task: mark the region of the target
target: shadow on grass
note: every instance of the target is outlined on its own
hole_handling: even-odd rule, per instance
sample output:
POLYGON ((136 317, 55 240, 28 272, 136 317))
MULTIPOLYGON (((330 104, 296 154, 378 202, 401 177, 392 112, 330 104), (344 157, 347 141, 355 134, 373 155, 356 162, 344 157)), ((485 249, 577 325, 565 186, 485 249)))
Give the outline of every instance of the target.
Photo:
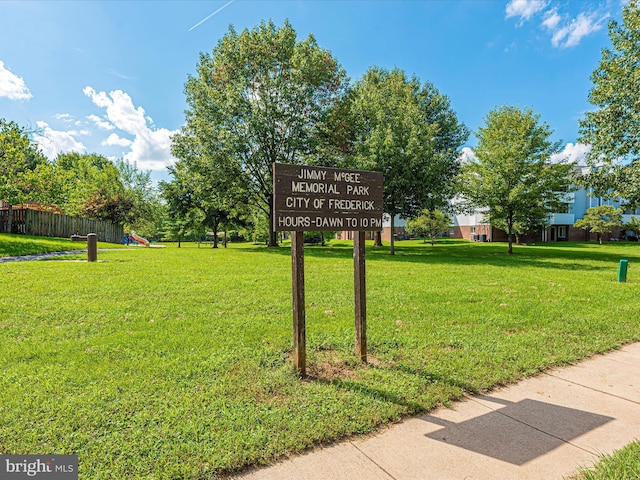
POLYGON ((407 399, 404 397, 376 388, 371 387, 363 383, 353 380, 314 378, 308 378, 313 381, 331 386, 352 393, 363 394, 374 400, 381 400, 388 403, 392 403, 406 408, 406 414, 409 415, 425 412, 427 410, 424 405, 407 399))
MULTIPOLYGON (((640 262, 640 245, 633 243, 607 244, 602 246, 592 243, 578 243, 519 245, 514 246, 514 254, 508 256, 506 243, 474 243, 457 240, 440 240, 434 245, 414 242, 408 243, 396 242, 395 255, 390 255, 388 246, 379 247, 367 246, 366 255, 369 262, 381 261, 388 262, 413 263, 445 265, 464 265, 468 266, 481 265, 515 268, 522 266, 581 271, 587 270, 594 271, 615 269, 620 259, 625 258, 631 263, 640 262), (638 255, 628 255, 630 249, 638 249, 638 255)), ((353 258, 353 246, 349 243, 339 243, 323 246, 305 245, 304 254, 308 258, 327 259, 335 258, 348 259, 353 258)), ((290 256, 292 252, 288 246, 273 248, 258 246, 243 249, 247 251, 266 253, 271 255, 290 256)))
MULTIPOLYGON (((428 404, 413 401, 408 396, 399 394, 379 388, 370 386, 365 379, 358 379, 350 376, 355 372, 347 367, 347 375, 343 372, 342 376, 335 376, 331 374, 327 376, 310 365, 310 370, 317 370, 312 374, 306 375, 306 380, 331 386, 347 392, 366 395, 373 400, 379 400, 397 405, 407 409, 403 414, 412 415, 426 412, 438 405, 441 399, 434 398, 434 403, 428 404)), ((447 375, 443 375, 412 368, 402 364, 383 364, 365 363, 356 368, 373 369, 388 372, 394 375, 407 375, 418 378, 427 386, 439 385, 448 390, 453 389, 459 393, 447 396, 447 400, 452 401, 458 400, 467 394, 473 394, 480 393, 476 386, 447 375)))

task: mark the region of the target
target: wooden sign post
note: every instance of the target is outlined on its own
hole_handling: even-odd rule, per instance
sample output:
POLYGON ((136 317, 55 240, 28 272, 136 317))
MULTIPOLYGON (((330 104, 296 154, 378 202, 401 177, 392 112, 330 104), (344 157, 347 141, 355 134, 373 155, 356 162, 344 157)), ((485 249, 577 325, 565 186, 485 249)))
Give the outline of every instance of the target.
POLYGON ((306 336, 304 282, 304 231, 354 231, 354 281, 355 303, 355 339, 356 355, 365 363, 367 358, 366 341, 366 293, 365 270, 365 232, 382 229, 383 174, 379 172, 359 171, 330 168, 280 164, 276 163, 273 167, 274 217, 274 231, 292 231, 292 279, 294 334, 294 360, 297 372, 303 377, 306 373, 306 336))
POLYGON ((365 231, 358 231, 354 237, 354 287, 355 309, 355 352, 362 362, 367 362, 366 335, 366 304, 365 259, 365 231))
POLYGON ((298 373, 303 376, 306 374, 306 339, 305 304, 304 273, 304 231, 296 231, 292 233, 292 288, 293 310, 293 332, 294 336, 293 341, 294 361, 298 373))

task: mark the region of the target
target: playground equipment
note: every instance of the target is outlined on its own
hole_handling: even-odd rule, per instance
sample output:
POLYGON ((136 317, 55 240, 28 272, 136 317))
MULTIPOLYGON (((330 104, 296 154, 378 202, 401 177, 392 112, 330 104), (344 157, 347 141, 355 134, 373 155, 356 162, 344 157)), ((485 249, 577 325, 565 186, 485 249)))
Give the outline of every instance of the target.
POLYGON ((131 238, 138 243, 148 247, 150 246, 150 242, 144 238, 139 236, 134 232, 131 233, 131 238))

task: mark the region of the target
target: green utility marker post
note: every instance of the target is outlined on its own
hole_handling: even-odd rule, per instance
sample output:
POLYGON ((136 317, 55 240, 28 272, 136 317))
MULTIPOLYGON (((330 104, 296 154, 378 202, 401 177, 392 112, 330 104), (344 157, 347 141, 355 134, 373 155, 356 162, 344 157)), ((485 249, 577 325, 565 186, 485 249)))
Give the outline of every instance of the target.
POLYGON ((627 273, 628 267, 628 260, 624 259, 621 259, 619 263, 618 280, 618 282, 626 282, 627 273))

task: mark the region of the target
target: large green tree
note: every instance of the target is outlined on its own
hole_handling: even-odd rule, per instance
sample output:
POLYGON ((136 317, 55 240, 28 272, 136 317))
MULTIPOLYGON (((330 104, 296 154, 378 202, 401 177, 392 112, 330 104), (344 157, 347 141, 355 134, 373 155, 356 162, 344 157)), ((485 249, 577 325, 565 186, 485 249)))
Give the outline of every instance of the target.
POLYGON ((135 230, 142 235, 153 236, 157 234, 157 217, 161 214, 157 191, 151 181, 151 172, 138 169, 137 165, 121 159, 113 161, 100 154, 71 152, 60 154, 51 165, 53 178, 60 178, 58 183, 67 182, 57 188, 60 196, 52 195, 51 202, 61 207, 67 214, 99 219, 123 225, 126 231, 135 230))
POLYGON ((273 229, 272 166, 274 162, 297 164, 317 162, 331 155, 331 149, 321 148, 323 142, 333 138, 327 125, 337 119, 331 115, 334 108, 345 96, 348 82, 344 71, 329 51, 319 47, 312 35, 300 42, 288 21, 280 28, 270 21, 260 23, 257 27, 237 33, 232 26, 209 55, 201 52, 196 75, 188 78, 185 88, 187 105, 185 126, 173 141, 180 142, 182 137, 190 137, 200 144, 199 149, 208 159, 233 165, 229 168, 216 168, 224 172, 240 171, 250 203, 268 216, 270 233, 269 245, 277 246, 277 237, 273 229))
POLYGON ((244 216, 247 210, 247 196, 240 166, 234 162, 229 162, 221 156, 221 152, 215 149, 208 149, 192 135, 180 135, 173 139, 172 152, 179 160, 169 169, 173 179, 169 182, 163 182, 162 187, 175 225, 181 235, 188 230, 197 230, 199 225, 214 233, 214 249, 218 246, 217 241, 219 228, 223 225, 229 226, 234 221, 244 216))
POLYGON ((611 42, 611 48, 603 48, 599 65, 592 74, 591 78, 594 85, 589 94, 589 102, 595 106, 595 110, 587 112, 584 119, 580 121, 580 141, 592 146, 588 157, 593 168, 591 172, 586 178, 587 185, 594 189, 595 195, 622 198, 627 205, 636 206, 640 205, 640 0, 631 0, 622 10, 622 24, 612 20, 609 24, 609 35, 611 42))
POLYGON ((545 223, 546 219, 562 201, 571 183, 572 164, 565 162, 551 163, 550 156, 558 151, 560 144, 550 140, 552 131, 548 124, 539 122, 539 117, 532 110, 511 106, 502 106, 489 112, 485 118, 485 125, 477 132, 478 146, 474 149, 475 157, 464 164, 459 184, 463 200, 460 204, 467 208, 484 209, 491 225, 502 229, 508 234, 508 254, 512 253, 513 236, 545 223))
POLYGON ((174 239, 178 241, 178 247, 181 247, 181 240, 189 233, 193 230, 193 227, 202 221, 202 217, 197 208, 197 202, 194 189, 190 180, 190 174, 179 161, 174 165, 169 167, 169 173, 173 178, 169 181, 164 181, 160 182, 160 192, 166 203, 168 217, 167 224, 168 234, 174 239))
POLYGON ((151 171, 139 170, 138 165, 118 158, 115 162, 123 188, 122 197, 131 202, 131 207, 124 219, 124 228, 128 231, 134 230, 144 235, 156 238, 159 233, 158 228, 162 222, 158 219, 163 215, 158 191, 153 184, 151 178, 151 171))
POLYGON ((127 230, 135 230, 139 233, 150 236, 155 234, 156 218, 160 213, 159 201, 156 190, 152 184, 149 171, 140 171, 136 165, 120 159, 114 162, 100 154, 71 152, 60 154, 49 166, 51 178, 55 180, 47 190, 50 197, 49 202, 60 206, 66 214, 98 219, 120 224, 127 230))
MULTIPOLYGON (((452 184, 459 167, 457 150, 468 138, 468 130, 458 119, 450 104, 449 98, 442 94, 429 81, 422 84, 417 77, 409 77, 400 69, 388 70, 373 66, 354 86, 353 107, 356 128, 355 155, 357 166, 364 169, 384 172, 384 211, 391 216, 392 233, 396 215, 408 218, 415 216, 424 209, 432 210, 443 206, 452 192, 452 184)), ((391 254, 394 255, 394 240, 391 234, 391 254)))
POLYGON ((89 214, 94 218, 108 219, 99 215, 99 208, 96 208, 96 202, 106 205, 112 202, 114 198, 121 195, 124 189, 118 169, 114 163, 103 155, 92 153, 69 152, 59 154, 54 162, 56 168, 66 172, 72 178, 72 189, 67 193, 67 197, 56 202, 63 209, 66 214, 73 215, 82 215, 89 214))
POLYGON ((28 177, 31 171, 46 163, 46 159, 30 137, 31 132, 14 122, 0 118, 0 200, 5 200, 12 204, 19 203, 30 200, 26 194, 28 190, 28 177))
POLYGON ((20 202, 35 202, 54 205, 64 209, 78 186, 72 173, 57 167, 56 163, 48 162, 38 164, 34 169, 25 171, 21 174, 19 183, 20 191, 20 202))

